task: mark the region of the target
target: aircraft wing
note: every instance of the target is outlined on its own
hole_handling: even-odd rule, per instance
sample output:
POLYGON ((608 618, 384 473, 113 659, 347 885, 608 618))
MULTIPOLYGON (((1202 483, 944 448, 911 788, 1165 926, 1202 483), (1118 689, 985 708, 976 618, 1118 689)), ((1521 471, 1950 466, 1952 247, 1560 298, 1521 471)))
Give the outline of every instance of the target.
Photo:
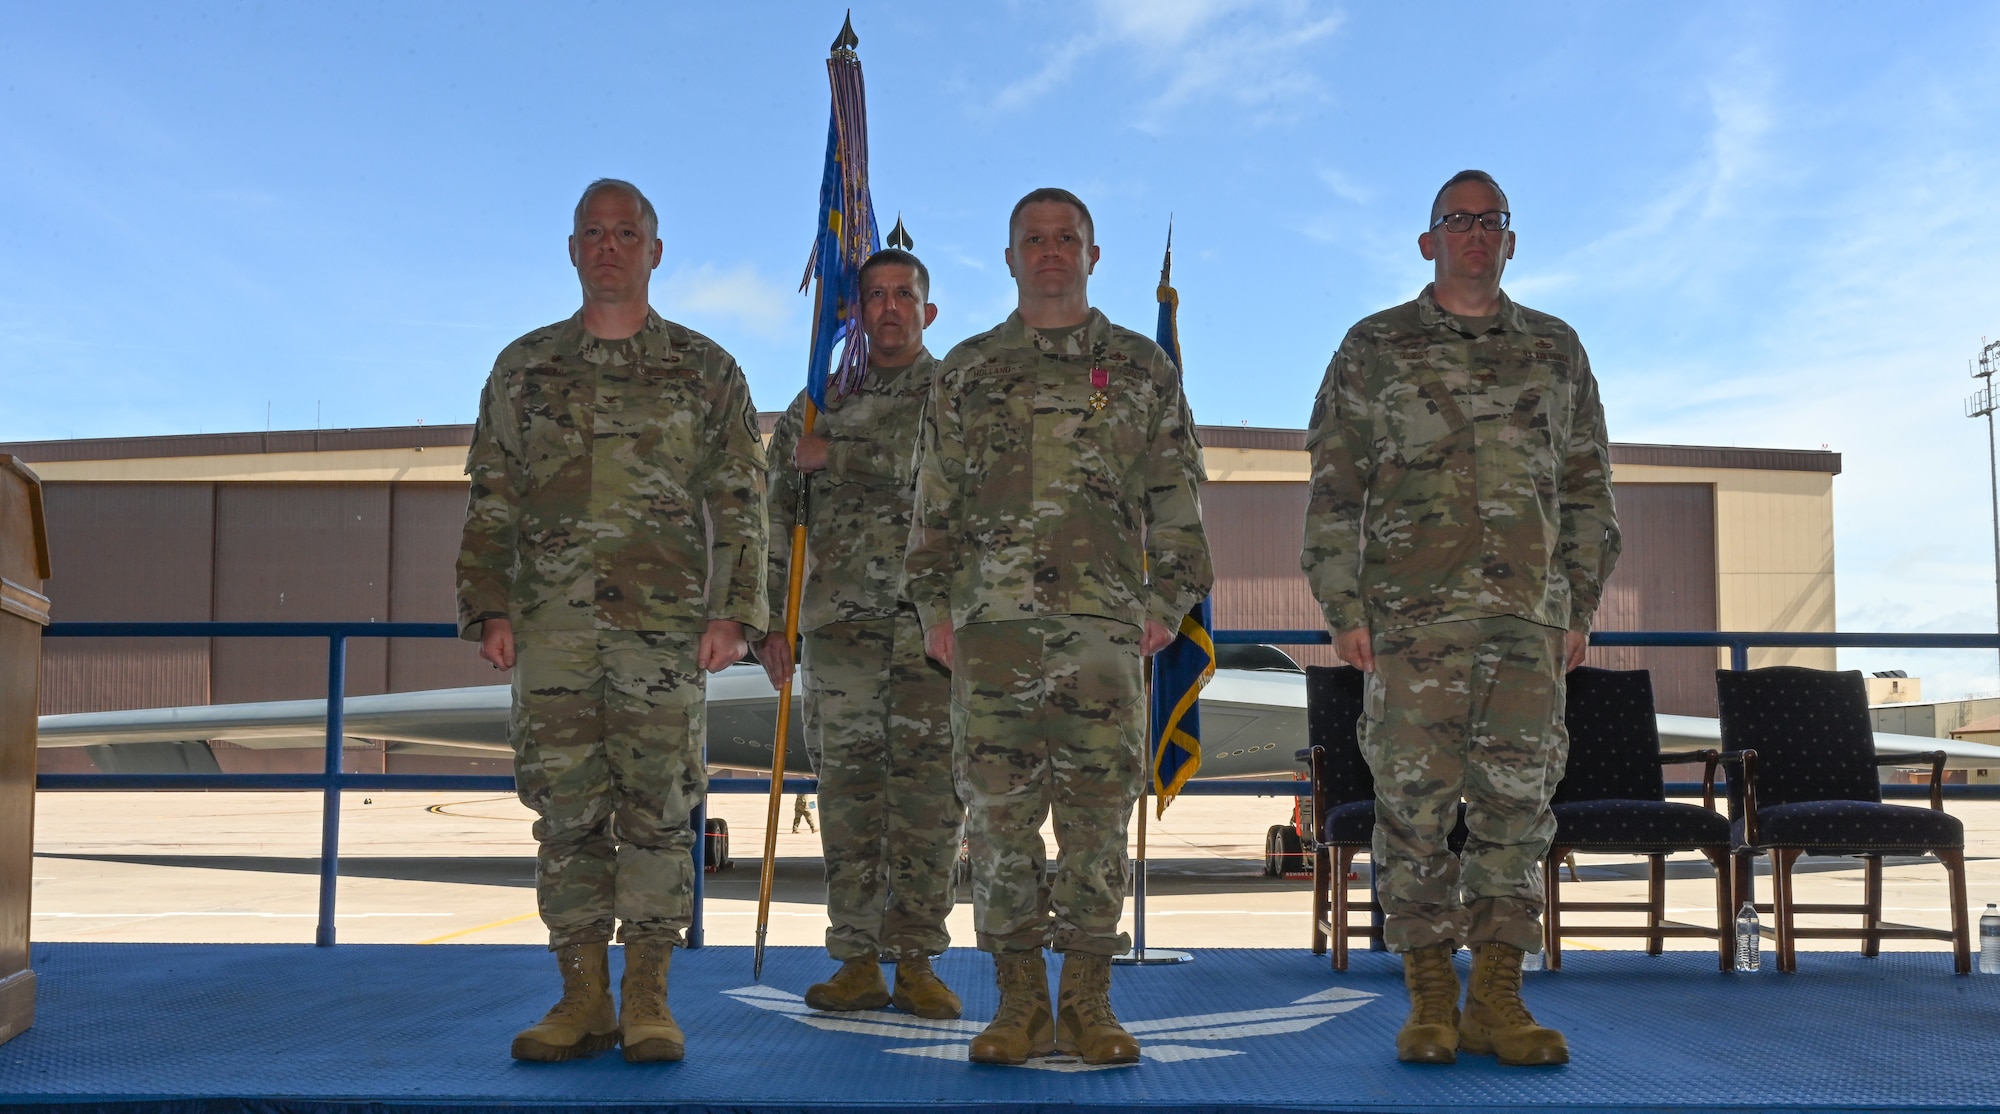
MULTIPOLYGON (((1294 754, 1307 746, 1305 677, 1280 670, 1218 670, 1201 696, 1202 778, 1289 777, 1302 769, 1294 754)), ((43 716, 39 722, 39 746, 54 747, 224 740, 251 748, 310 747, 324 741, 325 701, 295 700, 43 716)), ((511 690, 505 685, 349 697, 345 702, 345 733, 353 737, 385 740, 398 748, 434 753, 511 754, 506 735, 511 690)), ((708 760, 712 766, 758 770, 770 769, 777 695, 760 667, 740 663, 709 677, 707 693, 708 760)), ((1951 767, 2000 768, 2000 746, 1879 732, 1875 736, 1878 753, 1903 754, 1945 750, 1951 767)), ((1663 750, 1721 747, 1718 720, 1665 714, 1657 717, 1663 750)), ((802 739, 800 697, 795 692, 786 766, 789 774, 811 773, 802 739)))
MULTIPOLYGON (((38 729, 39 747, 85 746, 223 739, 255 750, 319 745, 325 738, 326 701, 293 700, 41 716, 38 729)), ((505 733, 510 697, 508 686, 484 686, 350 697, 344 702, 344 733, 354 737, 437 744, 511 754, 505 733)))
MULTIPOLYGON (((41 716, 37 744, 44 747, 91 746, 223 740, 255 750, 320 746, 324 744, 326 701, 311 699, 41 716)), ((388 741, 395 749, 429 753, 483 753, 494 756, 511 754, 506 732, 511 700, 510 687, 499 685, 348 697, 342 710, 345 736, 388 741)), ((707 730, 710 765, 755 770, 770 770, 775 731, 776 693, 760 666, 737 664, 707 678, 707 730)), ((802 738, 799 698, 796 694, 787 747, 786 771, 795 774, 812 773, 802 738)))
MULTIPOLYGON (((1199 777, 1286 777, 1302 769, 1292 755, 1307 746, 1304 675, 1277 671, 1218 671, 1200 698, 1203 759, 1199 777)), ((1874 736, 1877 753, 1890 755, 1946 751, 1948 768, 2000 768, 2000 746, 1877 731, 1874 736)), ((1663 751, 1722 747, 1718 719, 1662 714, 1656 716, 1663 751)))
MULTIPOLYGON (((324 743, 325 700, 282 701, 41 716, 38 745, 51 747, 173 743, 220 740, 255 749, 310 747, 324 743)), ((1289 776, 1299 768, 1293 754, 1305 745, 1305 692, 1302 674, 1222 669, 1203 693, 1202 712, 1205 757, 1199 777, 1289 776)), ((348 697, 344 703, 344 733, 350 737, 386 740, 395 750, 434 753, 510 755, 506 732, 510 703, 510 687, 501 685, 348 697)), ((711 766, 763 771, 771 767, 777 693, 760 667, 738 663, 708 678, 706 694, 708 761, 711 766)), ((802 699, 795 692, 786 765, 789 774, 811 774, 802 736, 802 699)))
MULTIPOLYGON (((1875 749, 1881 756, 1926 753, 1942 750, 1947 753, 1947 769, 2000 768, 2000 746, 1943 738, 1934 738, 1876 731, 1874 735, 1875 749)), ((1662 749, 1666 751, 1722 747, 1719 723, 1716 719, 1662 714, 1657 717, 1662 749)))

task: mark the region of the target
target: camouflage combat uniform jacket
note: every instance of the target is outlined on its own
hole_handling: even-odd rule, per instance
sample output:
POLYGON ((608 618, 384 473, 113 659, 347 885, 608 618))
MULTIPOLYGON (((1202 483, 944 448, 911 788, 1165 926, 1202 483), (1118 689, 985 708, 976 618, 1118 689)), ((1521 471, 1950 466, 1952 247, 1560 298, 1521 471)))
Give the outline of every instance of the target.
POLYGON ((700 632, 713 619, 735 620, 757 633, 767 625, 765 460, 745 379, 733 359, 710 339, 649 312, 646 327, 626 341, 606 341, 587 335, 581 314, 527 334, 502 350, 484 390, 467 466, 471 487, 458 570, 459 622, 463 636, 475 640, 485 618, 509 617, 517 632, 588 630, 700 632))
MULTIPOLYGON (((833 623, 894 617, 902 604, 903 555, 909 538, 912 511, 915 445, 937 362, 926 349, 907 368, 870 370, 859 390, 819 416, 813 433, 829 439, 827 466, 811 476, 807 550, 811 564, 803 589, 798 630, 811 631, 833 623)), ((783 630, 799 474, 792 463, 807 396, 802 392, 778 422, 769 448, 771 551, 769 590, 772 630, 783 630)))
POLYGON ((1114 325, 1094 308, 1082 329, 1054 341, 1013 314, 999 327, 956 345, 940 364, 919 448, 915 516, 906 559, 907 588, 926 628, 1063 615, 1100 616, 1140 626, 1150 617, 1171 629, 1210 589, 1213 573, 1199 508, 1197 485, 1205 476, 1192 420, 1174 364, 1153 340, 1114 325), (1100 390, 1104 408, 1092 406, 1100 390))
POLYGON ((1587 631, 1620 548, 1603 409, 1585 352, 1571 328, 1555 317, 1519 306, 1502 294, 1495 324, 1481 333, 1439 306, 1429 285, 1416 300, 1365 318, 1350 329, 1325 374, 1307 436, 1313 468, 1302 564, 1331 627, 1338 633, 1368 625, 1376 632, 1464 619, 1511 615, 1550 627, 1587 631))

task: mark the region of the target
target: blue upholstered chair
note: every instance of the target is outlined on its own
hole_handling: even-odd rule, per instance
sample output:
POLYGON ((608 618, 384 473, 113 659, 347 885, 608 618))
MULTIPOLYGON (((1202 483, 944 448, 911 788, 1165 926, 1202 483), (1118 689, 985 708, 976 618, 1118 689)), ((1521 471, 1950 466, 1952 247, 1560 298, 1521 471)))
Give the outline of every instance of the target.
POLYGON ((1877 756, 1862 673, 1775 667, 1745 671, 1717 671, 1717 687, 1722 737, 1729 749, 1755 751, 1744 778, 1728 778, 1738 900, 1751 900, 1751 864, 1759 851, 1770 855, 1774 890, 1772 904, 1779 970, 1796 971, 1795 941, 1801 938, 1859 938, 1865 955, 1877 955, 1881 939, 1943 939, 1953 942, 1955 970, 1962 975, 1971 972, 1962 821, 1944 812, 1941 789, 1945 753, 1933 751, 1930 809, 1882 803, 1878 766, 1909 762, 1910 756, 1877 756), (1883 855, 1935 855, 1947 870, 1953 929, 1949 931, 1884 923, 1881 917, 1883 855), (1862 904, 1798 904, 1794 899, 1792 868, 1802 854, 1860 856, 1865 862, 1865 892, 1862 904), (1798 914, 1859 914, 1863 921, 1859 929, 1795 926, 1798 914))
MULTIPOLYGON (((1358 723, 1363 711, 1365 675, 1353 666, 1321 667, 1307 667, 1309 749, 1304 754, 1310 764, 1313 867, 1312 953, 1325 954, 1332 939, 1332 969, 1346 971, 1350 937, 1361 937, 1378 946, 1382 940, 1381 909, 1371 894, 1369 923, 1351 927, 1347 880, 1357 853, 1370 849, 1375 824, 1373 776, 1358 746, 1358 723)), ((1452 851, 1462 851, 1467 835, 1461 803, 1458 822, 1447 841, 1452 851)))
POLYGON ((1561 934, 1647 938, 1647 954, 1661 954, 1666 936, 1715 938, 1721 969, 1730 970, 1734 956, 1730 829, 1728 820, 1714 809, 1714 780, 1719 756, 1715 750, 1661 753, 1650 673, 1644 670, 1616 671, 1582 666, 1568 674, 1566 708, 1570 747, 1565 773, 1552 798, 1557 830, 1543 869, 1546 906, 1544 921, 1548 968, 1561 968, 1561 934), (1562 901, 1560 887, 1561 861, 1572 852, 1645 855, 1648 860, 1649 895, 1645 902, 1562 901), (1701 851, 1716 871, 1716 919, 1714 928, 1666 920, 1666 856, 1676 851, 1701 851), (1662 765, 1703 761, 1705 807, 1665 799, 1662 765), (1644 925, 1567 925, 1562 919, 1565 912, 1644 912, 1644 925))

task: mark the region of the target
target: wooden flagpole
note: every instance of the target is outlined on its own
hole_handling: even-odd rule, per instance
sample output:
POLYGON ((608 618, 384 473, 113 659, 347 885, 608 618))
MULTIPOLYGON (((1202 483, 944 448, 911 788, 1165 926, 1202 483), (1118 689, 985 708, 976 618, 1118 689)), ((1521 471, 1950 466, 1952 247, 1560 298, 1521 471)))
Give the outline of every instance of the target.
MULTIPOLYGON (((860 68, 855 52, 859 40, 851 26, 851 12, 831 47, 827 64, 832 96, 832 119, 828 156, 839 159, 842 194, 838 224, 831 226, 837 234, 836 254, 845 258, 873 244, 875 225, 866 187, 866 136, 860 68)), ((798 624, 806 562, 810 475, 800 472, 788 572, 784 641, 793 658, 793 672, 780 686, 755 934, 753 978, 760 980, 767 939, 790 720, 793 679, 798 670, 798 624)), ((814 294, 813 320, 818 328, 825 305, 827 274, 838 262, 821 254, 827 243, 821 238, 806 272, 808 281, 817 269, 820 279, 814 294)), ((849 350, 838 357, 841 368, 866 367, 866 336, 855 336, 860 326, 857 309, 847 320, 849 350)), ((810 387, 804 408, 801 439, 812 434, 819 411, 811 396, 810 387)), ((834 309, 845 312, 837 292, 834 309)))
MULTIPOLYGON (((800 472, 788 569, 787 601, 783 634, 784 644, 793 657, 793 669, 779 688, 766 824, 756 920, 753 979, 761 980, 775 871, 776 843, 782 802, 794 679, 798 670, 798 619, 804 581, 810 474, 800 472)), ((811 435, 819 411, 810 398, 806 400, 801 438, 811 435)))

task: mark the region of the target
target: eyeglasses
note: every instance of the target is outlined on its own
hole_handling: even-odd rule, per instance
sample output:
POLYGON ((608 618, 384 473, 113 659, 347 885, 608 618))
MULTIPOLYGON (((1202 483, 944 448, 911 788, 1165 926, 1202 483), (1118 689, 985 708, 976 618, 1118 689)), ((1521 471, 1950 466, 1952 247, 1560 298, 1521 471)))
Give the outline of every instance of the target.
POLYGON ((1447 213, 1440 217, 1430 226, 1433 230, 1442 225, 1450 233, 1466 233, 1477 222, 1486 230, 1496 232, 1506 230, 1510 225, 1511 213, 1504 210, 1490 210, 1476 214, 1462 211, 1447 213))

